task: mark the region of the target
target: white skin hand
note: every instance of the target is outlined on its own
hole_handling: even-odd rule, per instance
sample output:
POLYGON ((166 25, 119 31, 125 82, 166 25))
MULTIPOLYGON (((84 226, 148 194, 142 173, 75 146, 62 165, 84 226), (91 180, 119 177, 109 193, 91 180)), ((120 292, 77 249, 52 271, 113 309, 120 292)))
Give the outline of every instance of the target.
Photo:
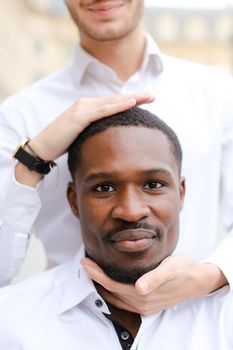
POLYGON ((136 105, 152 102, 154 98, 152 95, 144 93, 139 94, 123 95, 117 95, 105 97, 89 98, 81 98, 69 109, 55 120, 45 129, 33 139, 30 143, 36 153, 43 159, 50 160, 54 160, 64 153, 70 145, 75 139, 91 122, 128 109, 136 105))
POLYGON ((166 309, 179 303, 188 300, 200 297, 210 293, 228 283, 225 277, 219 268, 212 264, 198 262, 184 255, 174 255, 164 259, 160 266, 139 278, 134 285, 122 284, 111 279, 104 273, 98 265, 94 263, 91 259, 87 258, 82 259, 82 264, 90 277, 100 285, 99 292, 105 300, 119 308, 144 315, 146 315, 166 309))
MULTIPOLYGON (((137 94, 121 95, 116 95, 104 97, 99 97, 81 98, 65 112, 57 118, 43 130, 34 138, 30 140, 30 146, 39 157, 45 160, 55 160, 64 153, 76 138, 88 125, 94 121, 123 111, 140 104, 150 103, 154 101, 154 96, 148 93, 135 93, 137 94)), ((30 170, 19 162, 16 166, 15 175, 16 179, 18 182, 28 186, 35 187, 42 178, 42 175, 30 170)))

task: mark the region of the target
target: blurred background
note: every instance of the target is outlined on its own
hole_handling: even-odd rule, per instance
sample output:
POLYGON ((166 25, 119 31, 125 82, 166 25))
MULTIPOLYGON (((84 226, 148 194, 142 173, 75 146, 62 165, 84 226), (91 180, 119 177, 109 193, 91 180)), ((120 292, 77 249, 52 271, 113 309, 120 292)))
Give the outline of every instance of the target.
MULTIPOLYGON (((70 19, 62 0, 0 0, 1 9, 0 20, 0 101, 35 81, 59 69, 72 58, 73 49, 78 37, 77 29, 70 19)), ((233 0, 145 0, 146 10, 145 8, 144 23, 145 29, 152 34, 163 52, 179 57, 221 67, 233 75, 233 0)), ((42 245, 33 237, 25 263, 15 281, 19 280, 35 272, 43 270, 47 265, 42 245)))

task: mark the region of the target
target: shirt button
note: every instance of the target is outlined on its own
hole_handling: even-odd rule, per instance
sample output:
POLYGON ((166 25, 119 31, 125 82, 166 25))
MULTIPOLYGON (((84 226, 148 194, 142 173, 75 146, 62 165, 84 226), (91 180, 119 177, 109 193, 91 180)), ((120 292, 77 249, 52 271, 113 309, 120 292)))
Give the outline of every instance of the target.
POLYGON ((121 334, 121 339, 124 340, 128 340, 129 338, 129 333, 127 331, 123 331, 121 334))
POLYGON ((129 350, 131 349, 132 344, 127 344, 126 349, 129 350))
POLYGON ((100 299, 96 299, 98 300, 95 300, 95 305, 99 308, 101 308, 103 304, 103 303, 100 299))

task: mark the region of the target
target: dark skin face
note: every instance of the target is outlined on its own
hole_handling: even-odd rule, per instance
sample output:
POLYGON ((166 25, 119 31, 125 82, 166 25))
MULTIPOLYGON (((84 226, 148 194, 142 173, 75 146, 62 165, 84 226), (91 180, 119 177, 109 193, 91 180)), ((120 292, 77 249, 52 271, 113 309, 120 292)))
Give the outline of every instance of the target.
POLYGON ((126 277, 133 275, 136 279, 145 272, 155 267, 166 257, 172 253, 177 243, 179 226, 179 213, 183 204, 184 192, 184 180, 180 178, 177 162, 171 151, 170 144, 166 136, 158 130, 141 127, 115 127, 95 135, 86 140, 83 144, 81 162, 75 176, 75 184, 69 184, 68 191, 68 199, 73 212, 80 220, 84 244, 88 255, 109 274, 109 270, 119 271, 119 275, 109 275, 120 280, 126 276, 125 282, 134 282, 126 277))

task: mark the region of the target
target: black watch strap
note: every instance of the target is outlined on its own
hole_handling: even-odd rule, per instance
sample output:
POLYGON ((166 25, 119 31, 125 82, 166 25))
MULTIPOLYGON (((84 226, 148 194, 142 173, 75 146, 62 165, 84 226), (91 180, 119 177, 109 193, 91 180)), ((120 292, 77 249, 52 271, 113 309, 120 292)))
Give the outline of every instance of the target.
POLYGON ((17 159, 20 163, 24 164, 29 170, 34 171, 40 174, 45 175, 49 173, 50 171, 56 164, 54 161, 46 161, 37 156, 34 156, 27 152, 23 147, 26 146, 29 141, 29 139, 27 139, 27 140, 21 143, 13 155, 13 158, 17 159))

